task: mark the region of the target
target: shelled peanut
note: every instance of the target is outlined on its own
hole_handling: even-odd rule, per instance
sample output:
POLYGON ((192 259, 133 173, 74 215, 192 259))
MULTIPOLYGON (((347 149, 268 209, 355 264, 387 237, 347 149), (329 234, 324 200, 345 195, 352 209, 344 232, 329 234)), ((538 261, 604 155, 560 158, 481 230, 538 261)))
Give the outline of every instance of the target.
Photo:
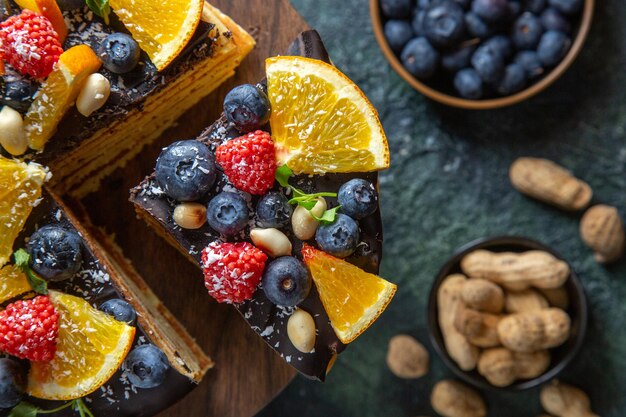
POLYGON ((516 160, 510 167, 509 176, 512 184, 519 191, 529 196, 560 208, 571 211, 581 210, 588 206, 593 194, 590 186, 585 182, 576 178, 566 169, 547 159, 523 157, 516 160))
POLYGON ((569 265, 544 251, 533 250, 520 253, 510 252, 503 252, 497 253, 484 250, 476 250, 465 256, 461 262, 461 268, 466 275, 472 278, 482 278, 498 284, 509 290, 521 291, 531 287, 544 288, 556 288, 562 286, 567 279, 570 273, 569 265))
POLYGON ((602 263, 609 263, 615 261, 621 257, 624 251, 625 236, 624 227, 618 211, 615 207, 600 204, 592 207, 586 211, 580 223, 580 235, 583 242, 593 250, 596 261, 602 263))
POLYGON ((486 404, 478 392, 457 381, 449 380, 444 380, 439 382, 435 385, 431 394, 431 404, 434 410, 440 415, 444 417, 485 417, 487 412, 486 404))
POLYGON ((519 253, 495 253, 484 250, 477 250, 466 255, 461 261, 461 269, 468 275, 456 274, 448 276, 441 284, 438 296, 440 325, 449 356, 461 367, 459 358, 466 359, 466 371, 474 369, 468 365, 475 365, 479 373, 495 386, 508 386, 520 379, 533 379, 546 372, 550 365, 551 357, 549 350, 562 344, 569 338, 571 331, 571 319, 564 310, 569 303, 567 292, 563 286, 569 276, 569 266, 549 253, 541 251, 531 251, 519 253), (453 313, 454 317, 451 328, 449 322, 453 313))
POLYGON ((445 278, 439 287, 437 296, 439 325, 447 352, 462 370, 467 371, 475 369, 479 354, 479 350, 476 346, 472 345, 462 333, 458 331, 455 325, 456 317, 459 309, 464 308, 464 304, 462 298, 462 288, 467 279, 463 274, 454 274, 445 278))
POLYGON ((545 385, 541 390, 540 397, 541 404, 546 411, 557 417, 600 417, 592 411, 589 398, 583 391, 575 387, 562 383, 557 380, 553 380, 550 384, 545 385))
POLYGON ((409 379, 420 378, 428 373, 429 365, 429 354, 422 344, 412 337, 408 335, 401 334, 395 336, 390 339, 386 361, 388 366, 393 373, 400 378, 409 379))

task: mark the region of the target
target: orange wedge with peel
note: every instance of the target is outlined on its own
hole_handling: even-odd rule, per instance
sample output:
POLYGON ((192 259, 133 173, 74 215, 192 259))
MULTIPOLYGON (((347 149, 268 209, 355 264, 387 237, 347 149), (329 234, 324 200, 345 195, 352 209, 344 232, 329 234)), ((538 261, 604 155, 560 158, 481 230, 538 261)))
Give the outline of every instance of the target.
POLYGON ((0 156, 0 267, 8 262, 13 252, 13 243, 21 231, 34 206, 38 203, 42 193, 42 187, 48 176, 48 170, 36 163, 26 163, 0 156))
POLYGON ((270 124, 277 151, 278 166, 285 164, 296 173, 315 174, 376 171, 389 167, 389 149, 387 140, 375 109, 364 94, 351 80, 335 67, 320 60, 290 56, 270 58, 266 59, 266 71, 271 109, 270 124))
POLYGON ((91 48, 86 45, 77 45, 62 53, 54 69, 37 92, 24 120, 28 140, 30 149, 42 150, 47 142, 54 134, 60 121, 68 110, 74 103, 88 76, 96 72, 101 67, 101 62, 91 48))
POLYGON ((54 29, 57 33, 62 46, 66 38, 68 33, 67 27, 62 13, 56 1, 57 0, 14 0, 22 9, 27 9, 40 14, 47 18, 51 23, 54 29))
POLYGON ((163 0, 159 1, 147 0, 110 0, 109 5, 138 43, 140 47, 149 57, 159 72, 167 67, 182 51, 193 36, 201 18, 204 0, 163 0))
POLYGON ((4 303, 19 296, 31 291, 31 287, 24 273, 15 265, 7 265, 0 270, 0 303, 4 303))
POLYGON ((49 362, 33 362, 28 376, 27 393, 36 398, 51 400, 71 400, 83 397, 98 389, 110 379, 121 366, 132 346, 136 329, 94 308, 84 299, 50 290, 49 297, 59 315, 59 332, 57 342, 57 351, 53 360, 49 362))
POLYGON ((356 266, 314 248, 304 243, 302 250, 303 259, 309 270, 318 292, 323 305, 329 317, 332 326, 339 339, 346 344, 350 343, 371 326, 387 307, 397 290, 397 286, 373 274, 367 273, 356 266))

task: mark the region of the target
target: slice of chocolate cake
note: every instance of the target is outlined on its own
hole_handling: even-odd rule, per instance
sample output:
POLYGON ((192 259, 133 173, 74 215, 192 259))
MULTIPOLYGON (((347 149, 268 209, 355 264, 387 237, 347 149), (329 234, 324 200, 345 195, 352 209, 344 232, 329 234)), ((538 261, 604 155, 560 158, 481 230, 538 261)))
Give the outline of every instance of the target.
MULTIPOLYGON (((0 343, 0 350, 8 355, 4 363, 18 364, 20 375, 27 375, 25 384, 18 384, 27 393, 16 406, 15 412, 31 409, 50 410, 64 406, 58 400, 66 400, 67 407, 54 415, 74 416, 78 405, 88 408, 95 416, 151 416, 177 402, 197 385, 213 363, 122 257, 111 249, 105 253, 100 245, 75 218, 54 193, 44 188, 40 201, 34 208, 14 246, 16 253, 13 261, 0 270, 0 295, 4 311, 0 317, 0 331, 3 341, 12 340, 7 328, 11 322, 11 310, 22 303, 30 303, 38 299, 50 299, 59 318, 58 335, 53 341, 53 357, 37 362, 28 349, 39 349, 36 340, 27 338, 14 353, 10 344, 0 343), (121 326, 124 321, 125 335, 135 336, 110 350, 104 348, 114 326, 121 326), (156 369, 145 350, 160 357, 159 377, 152 375, 153 380, 145 376, 156 369), (99 366, 106 379, 100 383, 88 377, 99 366), (18 264, 25 253, 31 259, 23 265, 18 264), (98 352, 108 358, 103 362, 94 356, 98 352), (87 320, 75 319, 82 314, 90 314, 87 320), (114 317, 107 319, 104 312, 114 317)), ((7 403, 7 393, 3 391, 0 400, 3 408, 7 403)), ((7 369, 0 366, 3 378, 7 369)))
POLYGON ((0 119, 0 126, 5 127, 9 120, 13 130, 23 132, 11 136, 0 134, 0 145, 7 152, 14 155, 24 154, 26 142, 30 150, 27 156, 50 167, 54 174, 51 185, 59 193, 80 196, 97 189, 102 179, 129 161, 173 124, 181 115, 234 74, 235 69, 255 45, 252 37, 228 17, 207 2, 196 0, 180 3, 189 7, 190 19, 172 22, 170 26, 180 25, 179 33, 152 33, 159 28, 169 28, 153 19, 175 19, 177 15, 158 11, 165 5, 154 4, 154 12, 144 17, 146 2, 111 1, 112 13, 99 15, 84 5, 64 12, 60 23, 48 10, 25 15, 17 3, 28 4, 23 1, 1 0, 8 12, 0 36, 6 40, 2 54, 7 64, 0 81, 0 104, 9 108, 0 119), (58 60, 53 69, 41 72, 35 77, 12 59, 19 49, 14 40, 15 28, 29 19, 50 22, 58 35, 57 53, 48 58, 58 60), (168 63, 161 62, 163 53, 152 51, 151 46, 164 51, 170 46, 167 42, 156 47, 159 39, 168 39, 170 44, 180 39, 180 52, 168 54, 168 63), (154 40, 144 39, 141 25, 147 26, 143 31, 152 35, 154 40), (18 124, 15 111, 24 115, 18 124))
MULTIPOLYGON (((137 213, 164 238, 204 270, 207 289, 216 300, 234 304, 248 324, 287 362, 306 376, 323 381, 338 354, 377 318, 395 293, 395 286, 371 274, 377 274, 382 254, 382 229, 377 193, 378 173, 352 169, 350 173, 342 173, 339 160, 310 173, 294 174, 288 163, 281 165, 280 156, 288 150, 276 131, 281 99, 273 88, 287 79, 268 79, 268 83, 238 87, 226 96, 224 115, 193 141, 176 142, 163 150, 154 173, 132 190, 130 199, 135 205, 137 213), (270 100, 272 139, 262 129, 269 130, 270 100)), ((340 73, 322 60, 329 63, 328 55, 316 31, 309 31, 300 35, 287 54, 311 59, 296 65, 322 65, 325 72, 340 73)), ((382 129, 375 131, 368 126, 357 132, 368 146, 378 138, 383 159, 388 160, 388 152, 382 129)), ((338 155, 348 148, 347 158, 357 165, 374 158, 352 141, 351 146, 336 146, 338 155)), ((344 90, 359 91, 342 73, 339 82, 349 86, 344 90)), ((326 112, 312 107, 322 119, 326 112)), ((333 111, 342 117, 339 106, 333 111)), ((337 144, 341 139, 341 132, 337 131, 337 144)), ((327 150, 318 152, 323 158, 327 150)), ((326 123, 334 124, 331 116, 326 123)))

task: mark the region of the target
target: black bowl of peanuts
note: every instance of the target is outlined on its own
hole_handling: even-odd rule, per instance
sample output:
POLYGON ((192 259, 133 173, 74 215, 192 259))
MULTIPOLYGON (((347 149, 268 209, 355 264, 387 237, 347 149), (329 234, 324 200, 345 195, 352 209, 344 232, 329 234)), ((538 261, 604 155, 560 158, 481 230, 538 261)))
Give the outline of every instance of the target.
POLYGON ((440 270, 432 286, 428 308, 428 320, 431 343, 446 365, 461 379, 481 389, 517 391, 531 388, 547 382, 559 374, 574 358, 582 345, 586 330, 588 313, 586 300, 581 283, 574 270, 559 254, 541 243, 523 237, 504 236, 477 240, 459 248, 440 270))

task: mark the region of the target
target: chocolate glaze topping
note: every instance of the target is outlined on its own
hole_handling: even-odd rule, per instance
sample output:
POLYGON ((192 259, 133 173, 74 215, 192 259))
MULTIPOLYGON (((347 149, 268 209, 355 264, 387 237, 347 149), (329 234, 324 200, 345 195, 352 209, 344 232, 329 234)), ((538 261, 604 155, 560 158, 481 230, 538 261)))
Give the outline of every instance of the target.
MULTIPOLYGON (((295 349, 289 340, 286 330, 287 321, 294 309, 276 306, 266 298, 262 288, 257 289, 252 300, 235 306, 253 329, 287 362, 306 376, 323 381, 335 355, 343 351, 347 346, 340 342, 331 326, 314 285, 310 294, 299 307, 311 313, 315 321, 318 333, 313 353, 304 354, 295 349)), ((182 229, 173 222, 173 212, 177 202, 167 197, 152 175, 131 191, 131 200, 140 214, 175 246, 200 266, 202 249, 215 241, 223 241, 222 237, 207 225, 197 230, 182 229)), ((379 210, 372 215, 359 221, 361 233, 361 242, 356 252, 346 260, 372 273, 377 273, 382 254, 382 225, 379 210)), ((352 178, 363 178, 377 185, 378 173, 358 174, 331 174, 310 176, 304 175, 292 177, 291 184, 309 193, 326 191, 337 192, 341 185, 352 178)), ((289 54, 330 61, 317 31, 309 31, 301 34, 289 49, 289 54)), ((223 116, 196 139, 206 144, 214 151, 219 144, 241 135, 223 116)), ((205 203, 222 190, 234 190, 225 176, 220 174, 214 190, 200 203, 205 203)), ((293 255, 300 257, 301 242, 293 236, 291 230, 285 232, 293 243, 293 255)), ((250 218, 249 226, 233 240, 249 240, 249 231, 254 225, 254 218, 250 218)), ((253 196, 248 196, 252 209, 259 198, 253 196)), ((336 200, 327 198, 329 208, 338 204, 336 200)), ((277 186, 275 190, 286 191, 277 186)), ((313 239, 309 244, 316 245, 313 239)))
MULTIPOLYGON (((83 399, 95 416, 137 417, 152 416, 177 402, 196 386, 189 378, 177 372, 174 368, 170 368, 162 385, 151 389, 140 389, 133 387, 120 369, 112 378, 99 389, 83 399)), ((121 298, 120 294, 111 280, 106 266, 102 264, 86 243, 84 235, 82 249, 83 262, 81 270, 74 278, 63 282, 49 283, 49 288, 86 299, 93 305, 97 306, 112 298, 121 298)), ((26 240, 37 228, 47 225, 56 225, 79 233, 68 214, 52 196, 44 192, 43 200, 32 212, 22 234, 16 241, 16 248, 25 247, 26 240)), ((151 341, 150 335, 137 323, 134 347, 151 341)), ((28 397, 24 400, 45 409, 57 408, 62 402, 46 401, 28 397)), ((67 409, 53 415, 73 417, 77 415, 74 411, 67 409)), ((8 415, 10 410, 0 410, 0 416, 8 415)), ((26 366, 29 361, 23 361, 26 366)))

